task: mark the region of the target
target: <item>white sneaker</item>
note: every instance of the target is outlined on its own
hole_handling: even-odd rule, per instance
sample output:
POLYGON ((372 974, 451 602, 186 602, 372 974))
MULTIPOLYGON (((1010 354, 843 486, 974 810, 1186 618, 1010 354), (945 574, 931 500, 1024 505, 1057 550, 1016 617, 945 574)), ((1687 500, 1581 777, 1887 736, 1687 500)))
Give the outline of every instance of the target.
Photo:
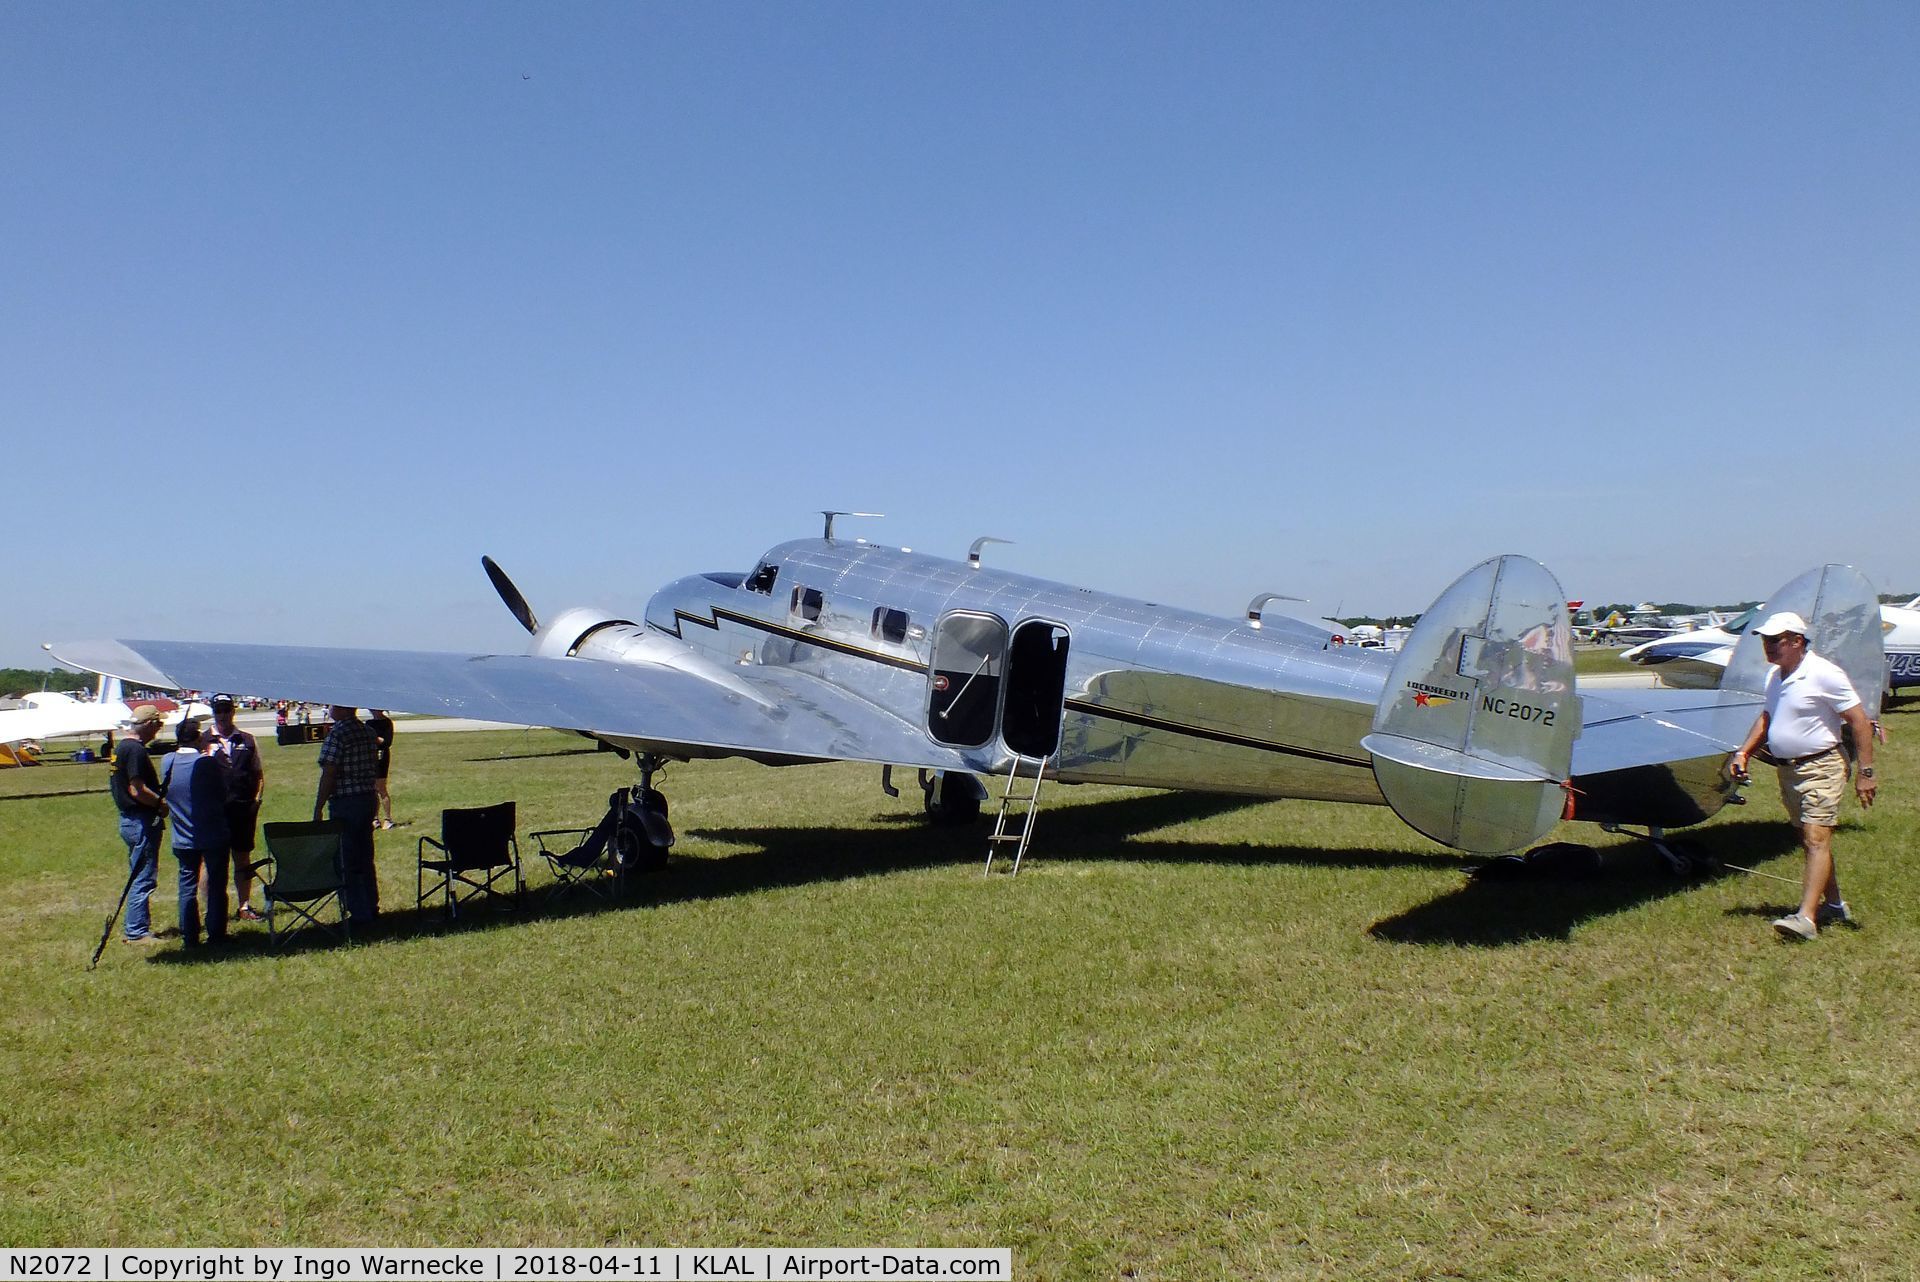
POLYGON ((1772 927, 1781 938, 1792 941, 1811 941, 1817 937, 1818 928, 1815 922, 1803 914, 1797 912, 1771 922, 1772 927))
POLYGON ((1842 900, 1837 903, 1825 902, 1819 905, 1816 915, 1817 924, 1823 927, 1839 924, 1858 926, 1846 902, 1842 900))

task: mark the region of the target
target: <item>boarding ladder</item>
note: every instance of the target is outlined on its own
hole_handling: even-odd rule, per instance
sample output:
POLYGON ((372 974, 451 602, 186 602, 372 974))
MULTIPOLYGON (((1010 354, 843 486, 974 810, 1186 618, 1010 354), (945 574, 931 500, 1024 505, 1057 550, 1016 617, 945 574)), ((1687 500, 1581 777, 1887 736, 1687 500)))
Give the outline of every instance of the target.
POLYGON ((1050 757, 1031 758, 1016 753, 1005 778, 994 830, 990 836, 984 873, 991 876, 996 854, 1003 845, 1012 845, 1012 860, 1007 872, 1017 874, 1024 854, 1029 845, 1039 808, 1039 801, 1045 769, 1050 757), (1030 765, 1031 774, 1022 772, 1030 765))

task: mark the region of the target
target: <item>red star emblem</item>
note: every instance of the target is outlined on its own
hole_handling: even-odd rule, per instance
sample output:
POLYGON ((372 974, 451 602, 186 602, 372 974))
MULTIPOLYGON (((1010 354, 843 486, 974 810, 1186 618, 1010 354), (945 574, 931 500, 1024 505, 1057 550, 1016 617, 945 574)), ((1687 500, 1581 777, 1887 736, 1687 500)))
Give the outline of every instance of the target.
POLYGON ((1430 696, 1422 692, 1416 692, 1415 697, 1416 706, 1424 707, 1429 706, 1430 700, 1430 696))

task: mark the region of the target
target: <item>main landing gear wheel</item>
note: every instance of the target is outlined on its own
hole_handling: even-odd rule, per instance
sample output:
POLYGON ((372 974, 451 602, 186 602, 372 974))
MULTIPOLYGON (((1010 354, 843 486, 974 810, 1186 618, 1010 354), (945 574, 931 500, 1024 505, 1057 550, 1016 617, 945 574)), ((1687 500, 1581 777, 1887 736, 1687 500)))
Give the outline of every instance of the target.
POLYGON ((925 812, 935 825, 957 827, 972 824, 978 821, 987 790, 972 774, 943 771, 922 771, 920 777, 925 812))
POLYGON ((646 756, 638 760, 643 782, 631 790, 613 836, 615 858, 623 874, 660 871, 666 868, 669 850, 676 839, 670 823, 667 797, 652 786, 653 777, 663 764, 658 757, 646 756))

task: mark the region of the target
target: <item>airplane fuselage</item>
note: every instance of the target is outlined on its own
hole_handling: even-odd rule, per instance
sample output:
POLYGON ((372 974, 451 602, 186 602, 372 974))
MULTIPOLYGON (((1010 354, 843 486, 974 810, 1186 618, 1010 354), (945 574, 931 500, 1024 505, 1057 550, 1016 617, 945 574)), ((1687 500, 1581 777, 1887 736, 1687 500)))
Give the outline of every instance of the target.
POLYGON ((979 774, 1004 771, 1016 755, 1048 758, 1047 775, 1064 780, 1373 803, 1383 800, 1361 739, 1368 732, 1393 660, 1384 652, 1334 644, 1330 632, 1293 618, 1226 619, 961 562, 857 541, 812 539, 785 543, 770 551, 753 574, 692 575, 661 588, 647 606, 647 628, 672 635, 717 664, 793 667, 852 690, 961 753, 979 774))

